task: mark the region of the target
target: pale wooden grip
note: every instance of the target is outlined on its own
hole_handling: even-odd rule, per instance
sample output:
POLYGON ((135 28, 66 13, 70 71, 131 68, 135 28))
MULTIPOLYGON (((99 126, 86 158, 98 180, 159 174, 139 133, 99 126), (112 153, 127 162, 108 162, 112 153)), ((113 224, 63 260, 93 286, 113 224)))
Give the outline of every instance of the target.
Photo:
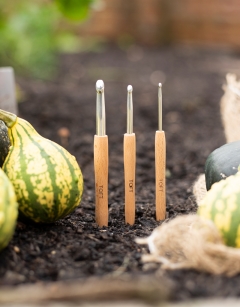
POLYGON ((135 134, 133 133, 131 134, 124 134, 124 165, 125 187, 125 223, 127 223, 131 225, 133 225, 135 221, 135 180, 136 158, 136 141, 135 134))
POLYGON ((159 220, 164 220, 166 215, 166 181, 165 177, 166 161, 166 144, 165 135, 164 131, 156 131, 155 140, 155 179, 156 184, 155 188, 156 198, 156 219, 159 220))
POLYGON ((94 159, 95 181, 95 215, 97 224, 101 227, 104 226, 108 226, 108 136, 99 136, 95 135, 94 140, 94 159))

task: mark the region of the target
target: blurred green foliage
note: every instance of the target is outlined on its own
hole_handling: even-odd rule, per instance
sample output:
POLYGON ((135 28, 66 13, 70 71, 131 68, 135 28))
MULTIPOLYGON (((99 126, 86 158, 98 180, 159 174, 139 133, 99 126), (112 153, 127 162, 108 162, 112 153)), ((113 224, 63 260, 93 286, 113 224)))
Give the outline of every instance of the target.
POLYGON ((66 17, 72 21, 78 21, 86 18, 88 11, 93 0, 37 0, 33 1, 27 0, 0 0, 0 66, 12 66, 18 73, 45 79, 51 77, 56 66, 56 53, 59 51, 72 51, 76 50, 80 38, 70 30, 71 27, 67 26, 66 17))
POLYGON ((63 14, 63 15, 72 20, 76 20, 77 21, 85 18, 87 15, 89 7, 93 1, 91 0, 80 0, 82 1, 76 0, 56 0, 56 2, 60 10, 63 14))

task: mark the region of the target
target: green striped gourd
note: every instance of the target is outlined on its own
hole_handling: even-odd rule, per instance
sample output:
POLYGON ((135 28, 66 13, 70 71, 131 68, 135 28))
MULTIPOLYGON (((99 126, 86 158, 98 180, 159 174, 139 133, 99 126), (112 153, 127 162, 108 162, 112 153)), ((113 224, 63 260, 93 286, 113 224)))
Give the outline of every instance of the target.
POLYGON ((78 207, 83 191, 83 179, 81 171, 75 157, 59 145, 39 135, 33 127, 26 121, 9 112, 0 110, 0 118, 5 122, 9 129, 8 130, 11 146, 7 157, 3 165, 3 169, 12 183, 14 187, 21 215, 26 218, 38 223, 50 223, 62 218, 72 212, 77 205, 78 207))
POLYGON ((4 173, 2 169, 0 169, 0 250, 1 250, 7 246, 12 237, 15 228, 18 212, 18 206, 16 201, 16 197, 13 186, 12 185, 5 173, 4 173))
POLYGON ((198 214, 203 217, 207 219, 212 220, 221 233, 226 245, 234 247, 240 247, 240 173, 238 172, 237 174, 230 176, 226 179, 213 184, 211 188, 207 193, 205 197, 200 204, 198 210, 198 214))
POLYGON ((0 120, 0 166, 1 168, 3 164, 8 153, 10 145, 10 141, 8 135, 8 129, 3 121, 0 120))

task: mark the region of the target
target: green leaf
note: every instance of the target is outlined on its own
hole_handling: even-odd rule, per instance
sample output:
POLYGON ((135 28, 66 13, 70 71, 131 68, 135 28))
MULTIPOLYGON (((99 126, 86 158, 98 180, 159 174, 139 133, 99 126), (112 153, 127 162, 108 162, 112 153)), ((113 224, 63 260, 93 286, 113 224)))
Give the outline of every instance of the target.
POLYGON ((60 13, 56 11, 56 6, 51 4, 42 6, 34 3, 28 3, 10 14, 7 21, 4 26, 0 27, 0 35, 1 39, 0 48, 0 66, 13 66, 17 73, 20 72, 27 75, 29 73, 37 77, 46 78, 51 75, 55 68, 56 36, 56 27, 58 23, 58 16, 60 13))
POLYGON ((64 16, 74 21, 78 21, 83 19, 86 18, 87 14, 88 14, 89 8, 93 1, 94 0, 55 0, 58 7, 64 16))

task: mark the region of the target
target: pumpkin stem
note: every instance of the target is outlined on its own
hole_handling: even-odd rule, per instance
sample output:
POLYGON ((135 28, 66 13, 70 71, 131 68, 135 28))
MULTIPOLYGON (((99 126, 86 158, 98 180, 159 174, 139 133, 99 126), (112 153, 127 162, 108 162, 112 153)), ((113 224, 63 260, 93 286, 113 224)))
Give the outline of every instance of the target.
POLYGON ((0 120, 1 120, 5 123, 8 128, 10 128, 15 124, 17 119, 17 115, 14 114, 3 110, 1 108, 0 110, 0 120))

